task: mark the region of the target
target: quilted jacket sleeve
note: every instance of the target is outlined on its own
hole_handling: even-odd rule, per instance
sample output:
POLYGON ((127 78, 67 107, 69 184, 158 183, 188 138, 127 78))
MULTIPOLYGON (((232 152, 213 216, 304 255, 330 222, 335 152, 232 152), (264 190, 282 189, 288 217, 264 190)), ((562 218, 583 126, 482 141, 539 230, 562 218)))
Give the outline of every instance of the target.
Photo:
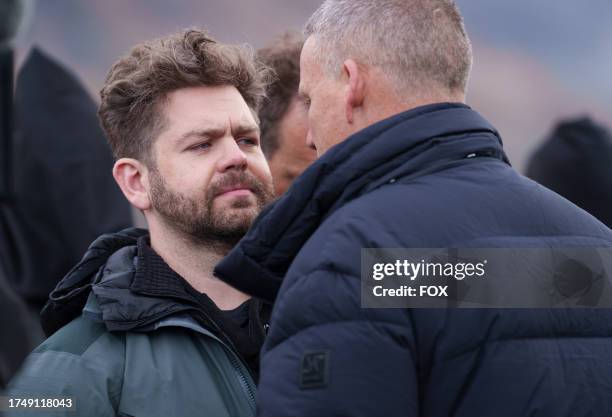
POLYGON ((73 404, 71 408, 57 407, 33 410, 13 409, 5 413, 6 417, 33 415, 38 411, 44 416, 89 417, 115 417, 115 410, 107 393, 108 377, 106 370, 97 368, 93 363, 84 361, 79 357, 69 353, 48 351, 40 354, 34 353, 28 359, 23 369, 11 383, 6 394, 9 398, 55 399, 65 399, 64 404, 68 405, 67 400, 73 404))
POLYGON ((68 405, 68 398, 72 403, 72 408, 60 407, 28 409, 12 409, 4 415, 9 417, 25 415, 35 415, 77 417, 114 417, 122 387, 124 344, 121 337, 105 332, 103 326, 80 317, 63 328, 40 345, 25 361, 22 368, 10 382, 4 395, 10 398, 53 399, 65 399, 64 404, 68 405))
POLYGON ((259 415, 267 417, 280 416, 338 416, 369 417, 418 416, 418 387, 414 356, 415 340, 407 311, 394 309, 362 309, 360 305, 360 281, 358 277, 322 267, 303 277, 289 277, 290 286, 282 289, 274 312, 272 328, 262 355, 262 368, 259 397, 259 415))

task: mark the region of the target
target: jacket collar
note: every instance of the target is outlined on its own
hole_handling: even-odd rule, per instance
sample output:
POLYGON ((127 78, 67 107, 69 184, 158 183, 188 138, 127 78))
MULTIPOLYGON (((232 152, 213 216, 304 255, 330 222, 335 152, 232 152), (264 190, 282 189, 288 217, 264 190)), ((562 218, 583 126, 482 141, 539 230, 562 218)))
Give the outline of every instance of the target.
POLYGON ((148 233, 145 229, 129 228, 119 232, 102 235, 91 244, 80 262, 71 269, 51 293, 47 302, 41 313, 41 324, 47 336, 49 336, 75 318, 80 315, 89 295, 93 283, 98 273, 112 255, 124 247, 136 245, 137 239, 148 233))
POLYGON ((237 288, 256 297, 272 302, 291 263, 303 245, 325 219, 354 198, 369 192, 394 179, 422 175, 439 169, 449 161, 476 155, 492 157, 509 164, 499 134, 491 124, 466 105, 455 103, 440 103, 421 107, 404 112, 374 124, 356 133, 329 150, 298 178, 286 194, 261 213, 245 237, 215 268, 215 275, 237 288))
POLYGON ((143 236, 138 240, 137 247, 136 267, 130 288, 131 292, 138 294, 156 297, 167 298, 172 298, 192 304, 197 302, 191 294, 185 289, 190 286, 181 276, 172 269, 167 264, 150 246, 148 236, 143 236))
POLYGON ((136 246, 125 247, 113 254, 108 260, 100 277, 92 287, 92 291, 95 295, 98 301, 106 327, 111 331, 143 331, 152 330, 159 320, 180 313, 201 309, 197 299, 187 289, 188 285, 184 279, 169 267, 157 253, 148 245, 148 235, 139 237, 136 246))
MULTIPOLYGON (((130 228, 117 233, 103 235, 93 242, 83 258, 60 282, 51 294, 48 302, 41 314, 41 322, 47 335, 52 334, 82 313, 92 291, 98 299, 96 313, 109 330, 144 330, 161 318, 196 308, 197 303, 181 286, 181 278, 165 264, 161 258, 150 249, 146 252, 148 235, 147 230, 130 228)), ((85 308, 86 312, 91 315, 92 309, 85 308)))
MULTIPOLYGON (((148 329, 153 330, 165 327, 182 327, 190 329, 209 337, 213 338, 218 341, 222 342, 217 336, 210 331, 199 324, 192 316, 187 313, 177 313, 160 319, 148 326, 148 329)), ((103 312, 101 308, 97 297, 91 293, 90 293, 82 313, 85 316, 94 321, 100 322, 104 322, 103 316, 103 312)))

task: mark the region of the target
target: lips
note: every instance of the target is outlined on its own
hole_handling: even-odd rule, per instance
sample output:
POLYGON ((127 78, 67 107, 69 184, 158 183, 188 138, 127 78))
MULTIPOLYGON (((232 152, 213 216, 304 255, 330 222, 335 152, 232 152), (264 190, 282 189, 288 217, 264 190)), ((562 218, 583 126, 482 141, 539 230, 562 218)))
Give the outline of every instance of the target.
POLYGON ((234 185, 226 186, 219 189, 215 196, 247 195, 253 193, 253 192, 250 186, 242 184, 236 184, 234 185))

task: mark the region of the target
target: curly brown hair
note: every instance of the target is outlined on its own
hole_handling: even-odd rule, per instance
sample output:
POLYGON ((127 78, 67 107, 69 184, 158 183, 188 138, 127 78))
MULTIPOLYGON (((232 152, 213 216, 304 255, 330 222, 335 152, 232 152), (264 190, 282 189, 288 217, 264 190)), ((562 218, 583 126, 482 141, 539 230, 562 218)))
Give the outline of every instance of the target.
POLYGON ((168 93, 186 87, 230 85, 236 87, 255 115, 265 94, 266 87, 271 77, 271 71, 256 60, 253 50, 249 46, 218 43, 203 30, 190 29, 135 46, 129 54, 119 59, 110 69, 101 92, 101 102, 98 115, 111 147, 115 158, 129 157, 141 160, 146 163, 153 162, 150 152, 154 141, 164 127, 163 104, 168 93))
POLYGON ((297 95, 300 78, 300 56, 304 41, 301 33, 288 31, 284 33, 264 48, 258 49, 257 54, 258 58, 275 72, 276 77, 268 89, 267 97, 262 103, 259 114, 261 122, 261 133, 262 149, 267 157, 271 158, 279 146, 278 137, 278 127, 279 123, 286 113, 293 99, 297 95))

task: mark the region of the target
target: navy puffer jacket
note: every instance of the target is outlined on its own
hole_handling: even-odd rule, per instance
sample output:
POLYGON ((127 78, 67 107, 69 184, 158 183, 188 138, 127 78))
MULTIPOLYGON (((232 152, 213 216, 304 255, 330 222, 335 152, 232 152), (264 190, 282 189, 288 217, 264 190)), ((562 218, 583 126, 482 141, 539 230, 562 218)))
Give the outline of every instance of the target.
POLYGON ((270 331, 263 350, 259 395, 259 413, 263 416, 424 416, 429 417, 612 416, 612 311, 601 309, 512 310, 476 309, 365 309, 360 306, 360 248, 365 247, 461 247, 477 240, 495 247, 538 246, 581 247, 612 247, 612 231, 590 215, 553 192, 518 174, 508 163, 497 131, 477 113, 462 104, 435 104, 402 113, 364 129, 328 151, 300 177, 286 195, 263 213, 241 243, 217 266, 216 275, 244 291, 271 300, 277 295, 270 331))

